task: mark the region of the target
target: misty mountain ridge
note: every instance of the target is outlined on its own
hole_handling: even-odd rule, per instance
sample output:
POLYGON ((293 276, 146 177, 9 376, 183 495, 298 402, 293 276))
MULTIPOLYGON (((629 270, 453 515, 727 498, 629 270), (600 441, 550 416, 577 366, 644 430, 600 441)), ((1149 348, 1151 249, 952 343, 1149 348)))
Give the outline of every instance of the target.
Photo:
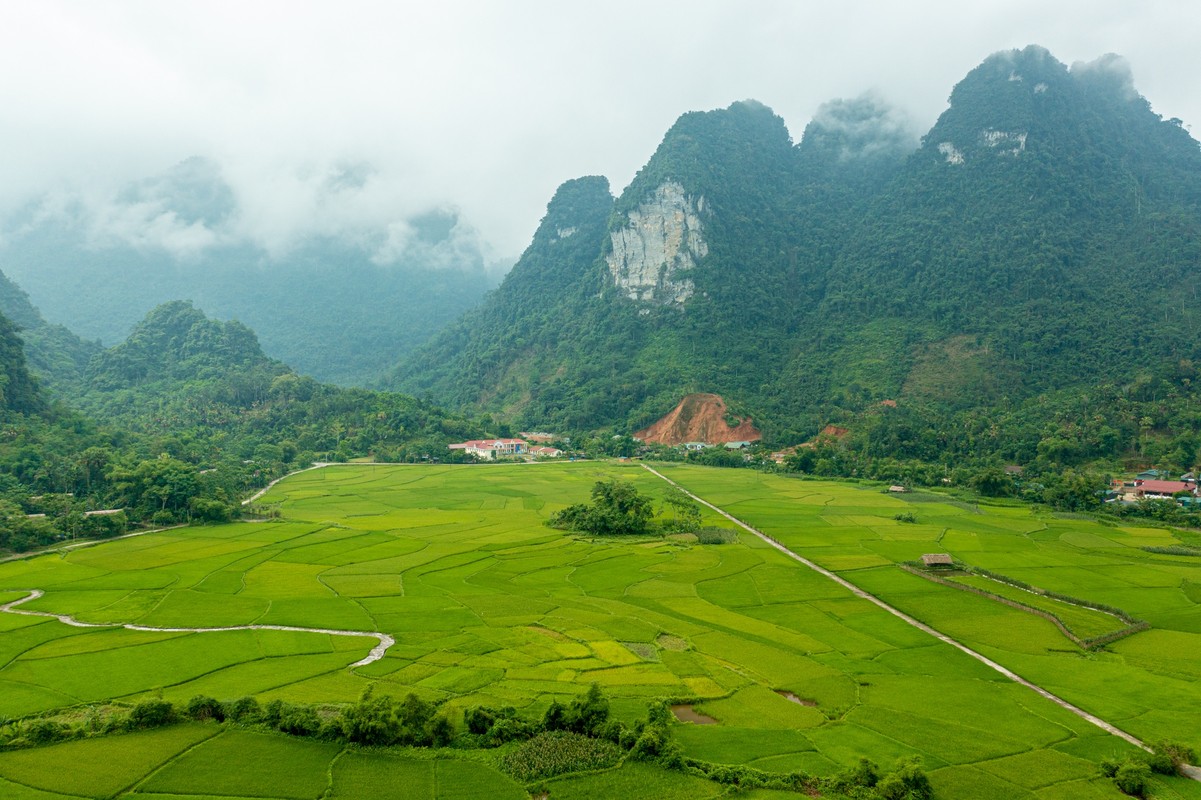
POLYGON ((100 343, 85 341, 64 326, 47 322, 22 289, 0 271, 0 314, 13 324, 23 344, 23 352, 27 366, 52 393, 61 397, 79 392, 82 388, 88 366, 92 358, 103 349, 100 343))
POLYGON ((829 420, 875 408, 884 400, 950 410, 1020 402, 1043 393, 1131 379, 1150 365, 1200 358, 1195 297, 1181 292, 1201 258, 1201 149, 1177 120, 1163 120, 1135 90, 1126 63, 1113 55, 1067 67, 1039 46, 992 55, 953 88, 948 109, 919 141, 910 135, 902 118, 875 97, 826 104, 794 146, 781 119, 755 101, 681 116, 632 183, 614 200, 600 178, 569 182, 556 194, 529 248, 486 303, 399 364, 391 385, 444 401, 497 411, 521 424, 637 430, 693 391, 716 392, 739 414, 751 412, 770 438, 803 438, 829 420), (583 185, 588 187, 588 204, 564 204, 583 185))
POLYGON ((478 233, 452 208, 435 208, 375 227, 348 223, 371 176, 366 165, 349 165, 325 175, 318 203, 331 222, 286 240, 261 242, 248 234, 252 209, 241 208, 218 163, 193 157, 160 175, 132 183, 102 202, 81 197, 47 197, 3 221, 0 267, 22 286, 51 321, 64 323, 81 336, 110 343, 121 341, 144 314, 162 302, 187 298, 215 316, 241 319, 258 331, 268 352, 319 378, 347 384, 372 382, 397 358, 476 302, 495 284, 498 269, 478 233))

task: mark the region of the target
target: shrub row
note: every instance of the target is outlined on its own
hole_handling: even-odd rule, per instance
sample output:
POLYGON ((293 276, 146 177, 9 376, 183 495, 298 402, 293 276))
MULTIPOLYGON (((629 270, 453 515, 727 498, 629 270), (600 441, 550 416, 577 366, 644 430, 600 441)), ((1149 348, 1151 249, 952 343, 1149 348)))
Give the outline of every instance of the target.
POLYGON ((399 702, 390 696, 372 697, 369 691, 359 702, 339 709, 274 701, 262 705, 252 696, 226 702, 198 695, 181 707, 160 699, 145 700, 132 708, 91 717, 85 725, 73 727, 54 719, 42 718, 8 724, 6 746, 30 746, 90 735, 152 728, 184 720, 223 722, 267 727, 287 734, 372 746, 401 745, 432 748, 454 744, 464 747, 492 747, 517 740, 521 742, 498 760, 502 769, 525 784, 568 773, 611 768, 626 758, 648 762, 734 787, 777 789, 800 792, 833 791, 864 800, 923 800, 931 796, 927 778, 916 761, 901 761, 892 772, 882 775, 876 765, 866 760, 832 778, 820 778, 799 772, 781 775, 743 766, 722 765, 684 757, 672 734, 673 715, 665 701, 651 705, 646 719, 629 726, 610 717, 609 702, 595 683, 586 693, 565 704, 554 701, 538 722, 520 719, 513 708, 474 707, 464 712, 465 730, 456 738, 452 723, 432 705, 411 694, 399 702))
POLYGON ((1172 742, 1159 742, 1152 746, 1151 752, 1120 762, 1108 759, 1101 762, 1101 771, 1103 775, 1112 778, 1117 788, 1125 794, 1137 797, 1145 797, 1152 774, 1176 775, 1182 765, 1189 764, 1196 760, 1196 753, 1187 746, 1172 742))
POLYGON ((1150 553, 1193 557, 1201 557, 1201 548, 1197 548, 1183 545, 1175 545, 1173 546, 1144 546, 1139 549, 1150 553))
POLYGON ((0 729, 0 747, 11 749, 49 744, 61 741, 129 731, 148 729, 174 723, 181 719, 179 711, 168 701, 152 699, 141 702, 127 710, 122 708, 94 709, 83 719, 72 724, 48 716, 10 722, 0 729))
POLYGON ((1143 621, 1133 617, 1120 608, 1035 587, 1018 579, 1013 578, 981 568, 974 567, 964 567, 969 572, 1056 600, 1114 615, 1129 625, 1136 625, 1143 621))

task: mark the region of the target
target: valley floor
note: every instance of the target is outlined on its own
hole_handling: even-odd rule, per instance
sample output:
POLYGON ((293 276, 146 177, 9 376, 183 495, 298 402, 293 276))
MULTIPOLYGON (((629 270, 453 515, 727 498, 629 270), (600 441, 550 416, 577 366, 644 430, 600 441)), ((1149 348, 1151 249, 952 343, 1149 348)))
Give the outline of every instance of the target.
MULTIPOLYGON (((1138 749, 905 620, 914 620, 1143 741, 1175 740, 1201 747, 1201 691, 1194 671, 1201 635, 1201 563, 1141 549, 1171 544, 1172 532, 1042 515, 1025 506, 965 507, 935 496, 890 496, 868 487, 733 470, 665 464, 658 472, 706 501, 705 523, 732 527, 731 515, 766 535, 704 546, 686 536, 591 540, 544 527, 551 513, 586 498, 593 482, 616 475, 659 500, 669 484, 635 465, 572 463, 543 465, 420 466, 336 465, 291 476, 259 500, 281 512, 279 521, 165 531, 0 565, 0 602, 10 607, 40 589, 19 608, 134 628, 73 628, 56 619, 0 614, 0 715, 14 720, 69 707, 79 718, 106 704, 161 697, 181 705, 195 695, 325 704, 354 703, 365 693, 419 696, 439 704, 459 727, 465 708, 510 705, 530 719, 598 683, 611 698, 613 715, 632 724, 659 697, 688 704, 718 724, 675 724, 672 733, 688 757, 769 771, 832 775, 866 757, 886 766, 901 757, 920 756, 939 797, 1081 798, 1122 796, 1098 771, 1099 759, 1129 757, 1138 749), (1152 628, 1095 651, 1082 651, 1046 619, 906 573, 896 565, 933 551, 1049 589, 1114 605, 1151 622, 1152 628), (363 639, 337 633, 385 633, 397 643, 369 664, 363 639)), ((496 769, 496 751, 369 753, 237 728, 196 724, 0 753, 0 785, 14 798, 232 796, 281 798, 363 796, 344 787, 377 781, 374 759, 414 781, 411 796, 379 785, 371 796, 456 797, 458 776, 501 797, 526 791, 496 769), (261 750, 254 763, 272 763, 306 784, 282 791, 259 786, 240 764, 261 750), (79 766, 68 774, 53 767, 66 759, 79 766)), ((712 797, 727 791, 716 783, 631 762, 616 770, 552 780, 551 797, 712 797)), ((1201 783, 1156 778, 1156 797, 1201 798, 1201 783)))

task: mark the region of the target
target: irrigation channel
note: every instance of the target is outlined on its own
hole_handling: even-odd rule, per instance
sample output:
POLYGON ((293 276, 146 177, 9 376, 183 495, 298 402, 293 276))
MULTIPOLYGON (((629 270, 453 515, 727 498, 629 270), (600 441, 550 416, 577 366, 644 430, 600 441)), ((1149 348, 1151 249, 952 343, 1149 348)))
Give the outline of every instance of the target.
POLYGON ((92 623, 80 621, 68 615, 20 609, 17 606, 44 596, 43 590, 31 590, 28 595, 0 606, 0 611, 20 615, 53 618, 66 625, 82 628, 122 628, 134 631, 180 633, 205 633, 247 630, 266 630, 374 638, 379 642, 364 658, 350 665, 357 668, 380 660, 396 641, 392 636, 385 633, 264 624, 251 624, 236 626, 212 627, 162 627, 146 626, 129 623, 92 623))
MULTIPOLYGON (((876 605, 914 627, 954 647, 1011 680, 1033 691, 1092 724, 1150 753, 1151 748, 1141 740, 1110 723, 1078 707, 1024 678, 998 663, 885 602, 838 575, 795 553, 776 540, 735 517, 724 510, 696 495, 648 465, 644 463, 643 468, 760 539, 785 555, 844 587, 855 595, 876 605)), ((1183 765, 1180 772, 1196 781, 1201 781, 1201 769, 1190 765, 1183 765)))

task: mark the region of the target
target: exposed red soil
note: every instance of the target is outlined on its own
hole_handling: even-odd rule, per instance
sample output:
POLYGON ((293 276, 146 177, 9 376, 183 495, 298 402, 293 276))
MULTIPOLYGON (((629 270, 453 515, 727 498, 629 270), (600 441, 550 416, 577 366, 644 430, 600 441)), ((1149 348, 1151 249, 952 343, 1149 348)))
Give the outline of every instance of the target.
POLYGON ((761 439, 761 433, 753 426, 751 418, 743 419, 735 426, 731 426, 726 422, 727 408, 723 399, 718 395, 701 393, 685 396, 674 410, 650 426, 634 434, 635 438, 647 442, 672 446, 690 442, 703 442, 709 444, 721 444, 740 441, 755 441, 761 439))
POLYGON ((831 441, 829 440, 838 441, 850 433, 849 429, 831 424, 828 424, 810 441, 797 445, 798 448, 815 449, 821 440, 831 441))

